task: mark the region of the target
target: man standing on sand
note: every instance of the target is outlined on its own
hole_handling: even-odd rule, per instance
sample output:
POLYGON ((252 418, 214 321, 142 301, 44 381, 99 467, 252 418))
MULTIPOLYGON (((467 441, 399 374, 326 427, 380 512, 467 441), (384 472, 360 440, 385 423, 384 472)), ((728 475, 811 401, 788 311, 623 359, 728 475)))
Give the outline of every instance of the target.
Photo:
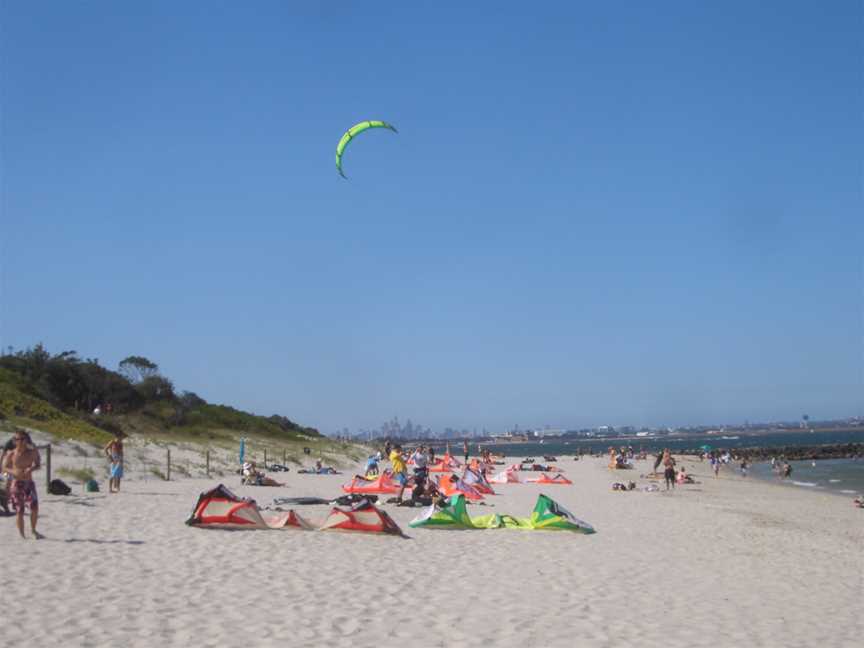
POLYGON ((663 455, 664 475, 665 484, 667 492, 671 487, 674 491, 676 478, 675 469, 675 461, 672 457, 670 451, 666 448, 663 455))
POLYGON ((15 442, 15 449, 6 455, 2 469, 12 475, 12 481, 9 490, 9 498, 16 510, 16 524, 22 538, 26 538, 24 530, 24 517, 25 507, 29 506, 31 530, 35 539, 40 539, 44 537, 36 531, 38 516, 38 498, 35 485, 32 478, 32 472, 40 468, 41 462, 39 452, 33 445, 28 434, 22 430, 16 430, 14 438, 15 442))
POLYGON ((104 451, 110 462, 110 470, 109 493, 119 493, 120 489, 120 482, 123 476, 123 445, 122 440, 124 435, 121 432, 115 435, 114 439, 105 446, 104 451))
POLYGON ((400 489, 399 493, 397 497, 399 503, 401 504, 405 488, 407 484, 407 474, 406 461, 402 454, 402 449, 400 444, 396 444, 388 457, 392 466, 393 480, 399 485, 400 489))
POLYGON ((464 458, 465 464, 468 464, 469 458, 469 447, 468 442, 466 439, 463 443, 464 458))

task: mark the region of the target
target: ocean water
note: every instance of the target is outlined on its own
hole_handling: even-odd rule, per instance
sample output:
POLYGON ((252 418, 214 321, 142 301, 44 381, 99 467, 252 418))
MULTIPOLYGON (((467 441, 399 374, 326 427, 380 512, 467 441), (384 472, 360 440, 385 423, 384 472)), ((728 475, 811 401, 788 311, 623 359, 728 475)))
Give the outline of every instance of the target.
MULTIPOLYGON (((864 459, 829 459, 814 461, 791 461, 792 473, 788 479, 781 479, 772 471, 770 462, 761 462, 752 465, 749 472, 750 476, 758 479, 769 480, 792 487, 807 489, 825 490, 835 492, 853 497, 864 494, 864 459)), ((738 467, 734 465, 734 470, 739 473, 738 467)), ((733 470, 732 465, 726 470, 733 470)))
MULTIPOLYGON (((631 445, 636 451, 643 450, 650 453, 667 448, 676 451, 696 448, 706 444, 717 450, 756 447, 813 446, 864 443, 864 431, 849 431, 825 433, 802 431, 798 432, 751 435, 711 435, 626 439, 550 439, 543 442, 483 445, 492 452, 510 457, 532 457, 542 463, 544 455, 555 456, 562 460, 579 452, 605 454, 610 446, 631 445)), ((777 481, 791 487, 828 490, 852 497, 864 493, 864 459, 828 459, 814 461, 791 461, 793 471, 790 479, 780 481, 773 472, 769 462, 752 464, 749 473, 752 478, 777 481)), ((451 452, 458 457, 462 454, 462 441, 451 443, 451 452)), ((477 454, 477 443, 469 443, 471 457, 477 454)), ((726 469, 739 473, 737 464, 726 469)), ((441 455, 445 449, 443 444, 435 450, 441 455)))
MULTIPOLYGON (((652 438, 647 437, 632 439, 570 439, 566 440, 550 439, 544 442, 492 444, 483 446, 494 453, 514 457, 532 456, 538 459, 544 455, 573 455, 580 451, 592 453, 606 453, 609 447, 631 446, 637 451, 643 449, 649 453, 668 448, 674 452, 687 449, 693 449, 707 444, 713 449, 732 449, 748 447, 767 447, 832 445, 852 443, 864 443, 864 431, 828 432, 824 433, 804 431, 800 432, 745 435, 704 435, 683 437, 667 436, 652 438)), ((462 441, 451 443, 451 451, 457 456, 462 453, 462 441)), ((476 453, 477 443, 470 443, 469 448, 472 455, 476 453)), ((444 449, 443 444, 440 448, 436 447, 442 453, 444 449)))

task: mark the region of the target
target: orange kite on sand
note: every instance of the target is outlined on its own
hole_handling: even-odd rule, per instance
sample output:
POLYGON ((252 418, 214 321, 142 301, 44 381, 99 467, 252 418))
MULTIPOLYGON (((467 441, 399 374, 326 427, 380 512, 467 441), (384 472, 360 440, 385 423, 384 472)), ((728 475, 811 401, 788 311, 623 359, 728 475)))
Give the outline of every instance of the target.
POLYGON ((454 475, 444 476, 439 477, 437 485, 439 491, 446 496, 460 495, 464 495, 466 499, 473 501, 479 501, 484 499, 484 495, 471 485, 466 483, 454 475))
POLYGON ((526 482, 551 485, 572 485, 573 482, 559 473, 551 477, 545 473, 542 473, 540 477, 536 478, 530 478, 525 480, 526 482))
POLYGON ((347 493, 368 494, 397 494, 401 487, 394 482, 390 473, 387 470, 376 479, 372 480, 368 480, 361 476, 357 475, 347 484, 342 485, 342 490, 347 493))

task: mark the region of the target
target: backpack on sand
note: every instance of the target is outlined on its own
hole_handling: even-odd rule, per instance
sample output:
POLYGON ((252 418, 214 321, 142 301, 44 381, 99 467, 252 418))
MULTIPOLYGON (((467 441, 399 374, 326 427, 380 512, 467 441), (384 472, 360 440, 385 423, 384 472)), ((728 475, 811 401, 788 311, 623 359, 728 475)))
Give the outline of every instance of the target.
POLYGON ((71 493, 71 489, 66 483, 59 479, 54 479, 49 483, 48 490, 49 493, 55 495, 68 495, 71 493))

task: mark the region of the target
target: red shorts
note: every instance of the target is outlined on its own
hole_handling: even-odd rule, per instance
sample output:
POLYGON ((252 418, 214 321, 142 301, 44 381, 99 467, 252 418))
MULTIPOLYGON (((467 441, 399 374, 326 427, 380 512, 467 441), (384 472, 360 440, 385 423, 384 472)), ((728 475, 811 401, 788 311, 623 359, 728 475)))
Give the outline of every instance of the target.
POLYGON ((32 510, 38 507, 38 499, 35 484, 32 480, 13 480, 9 489, 9 499, 16 511, 24 511, 26 506, 32 510))

